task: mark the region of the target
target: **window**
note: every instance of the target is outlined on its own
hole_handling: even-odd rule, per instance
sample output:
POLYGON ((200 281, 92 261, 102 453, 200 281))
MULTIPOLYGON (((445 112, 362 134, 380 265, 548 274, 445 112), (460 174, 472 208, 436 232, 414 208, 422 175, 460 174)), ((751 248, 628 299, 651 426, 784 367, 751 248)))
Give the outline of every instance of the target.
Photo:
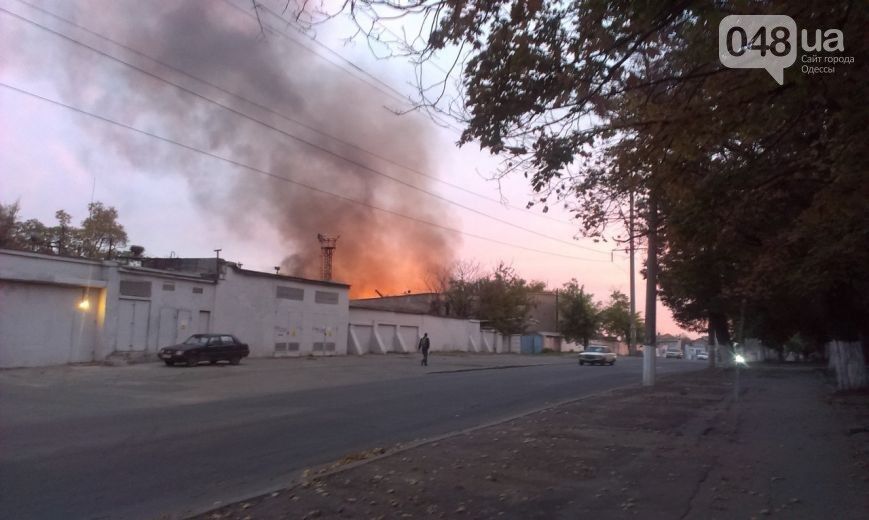
POLYGON ((203 288, 201 287, 193 287, 192 289, 192 293, 195 294, 203 294, 203 288))
POLYGON ((304 289, 292 287, 282 286, 277 286, 276 289, 276 298, 301 301, 304 300, 304 289))
POLYGON ((174 283, 163 283, 162 288, 163 291, 173 291, 175 290, 175 286, 174 283))
POLYGON ((230 345, 234 343, 234 339, 230 336, 221 336, 220 338, 221 342, 225 345, 230 345))
POLYGON ((321 304, 338 304, 339 296, 337 292, 319 291, 315 291, 315 302, 321 304))
POLYGON ((121 280, 119 290, 121 296, 129 296, 147 298, 151 297, 151 281, 139 281, 121 280))

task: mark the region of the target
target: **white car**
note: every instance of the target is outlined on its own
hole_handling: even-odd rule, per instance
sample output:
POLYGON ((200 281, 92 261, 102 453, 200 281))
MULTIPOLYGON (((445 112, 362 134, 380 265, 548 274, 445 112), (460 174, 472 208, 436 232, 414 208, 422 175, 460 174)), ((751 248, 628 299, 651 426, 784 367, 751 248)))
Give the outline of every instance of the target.
POLYGON ((604 364, 613 365, 616 361, 616 355, 610 348, 601 346, 589 346, 579 356, 579 365, 590 364, 604 364))
POLYGON ((700 352, 696 355, 696 359, 699 360, 708 360, 708 354, 705 352, 700 352))
POLYGON ((680 350, 672 349, 674 350, 667 350, 666 349, 664 358, 670 358, 683 359, 684 355, 682 351, 680 350))

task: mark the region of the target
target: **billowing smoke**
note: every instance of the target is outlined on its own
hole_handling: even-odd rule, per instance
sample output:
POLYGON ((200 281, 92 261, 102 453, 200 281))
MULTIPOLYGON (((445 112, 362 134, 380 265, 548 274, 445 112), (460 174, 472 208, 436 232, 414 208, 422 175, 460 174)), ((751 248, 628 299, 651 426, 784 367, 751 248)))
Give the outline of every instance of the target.
MULTIPOLYGON (((78 10, 68 4, 47 5, 50 9, 169 64, 321 130, 423 172, 431 172, 431 125, 418 116, 396 116, 383 108, 398 103, 284 38, 262 33, 257 23, 226 3, 215 0, 144 2, 130 0, 122 2, 82 3, 78 10)), ((44 56, 46 65, 65 68, 59 89, 65 100, 248 165, 364 203, 433 222, 450 221, 449 209, 441 202, 365 169, 371 168, 426 188, 430 180, 348 147, 117 48, 110 53, 357 162, 364 168, 319 151, 147 76, 54 37, 33 32, 33 41, 57 43, 55 48, 44 56)), ((244 237, 256 226, 269 226, 278 232, 282 242, 264 247, 283 259, 282 273, 315 278, 319 273, 318 232, 341 236, 335 256, 334 278, 352 284, 355 296, 423 289, 426 274, 451 261, 456 237, 439 229, 239 168, 139 136, 96 123, 84 125, 88 132, 98 132, 104 144, 134 165, 186 176, 197 205, 209 216, 244 237)), ((111 50, 108 44, 79 31, 69 34, 94 46, 111 50)), ((54 22, 51 26, 68 33, 70 28, 54 22)), ((183 239, 183 229, 167 231, 183 239)))

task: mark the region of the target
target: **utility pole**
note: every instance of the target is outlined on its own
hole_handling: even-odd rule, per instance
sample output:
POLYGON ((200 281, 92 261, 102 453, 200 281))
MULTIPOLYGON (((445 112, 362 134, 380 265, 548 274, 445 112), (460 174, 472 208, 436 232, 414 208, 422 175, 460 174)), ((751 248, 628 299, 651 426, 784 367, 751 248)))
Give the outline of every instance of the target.
POLYGON ((656 341, 656 315, 657 293, 657 270, 658 266, 657 257, 658 242, 657 237, 658 220, 657 207, 654 190, 650 190, 648 205, 647 230, 646 294, 645 331, 646 336, 643 355, 643 386, 655 386, 656 341))
POLYGON ((631 355, 636 351, 636 328, 635 317, 636 313, 635 292, 635 257, 634 228, 634 192, 632 186, 629 192, 629 258, 630 272, 629 281, 630 289, 630 329, 628 341, 628 350, 631 355))

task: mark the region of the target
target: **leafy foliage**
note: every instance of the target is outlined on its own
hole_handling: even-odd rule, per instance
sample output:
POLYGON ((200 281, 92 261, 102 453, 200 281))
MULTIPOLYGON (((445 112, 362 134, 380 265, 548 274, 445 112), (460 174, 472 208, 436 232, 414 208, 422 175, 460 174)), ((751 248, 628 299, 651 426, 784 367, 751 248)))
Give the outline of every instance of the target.
POLYGON ((484 325, 491 327, 505 334, 520 334, 524 332, 533 302, 531 294, 543 290, 544 284, 537 282, 528 282, 517 275, 514 269, 502 262, 491 273, 479 275, 476 269, 468 267, 474 264, 463 263, 457 264, 448 288, 445 293, 450 315, 465 318, 475 318, 484 321, 484 325))
POLYGON ((375 21, 385 11, 423 15, 429 36, 404 47, 421 65, 438 50, 459 49, 461 78, 457 102, 442 103, 442 89, 420 88, 422 106, 451 113, 466 125, 460 143, 474 142, 505 158, 501 174, 522 173, 545 205, 552 196, 572 208, 585 234, 602 236, 608 224, 623 218, 627 192, 636 193, 640 218, 647 218, 652 196, 660 213, 659 225, 639 232, 660 234, 660 278, 662 297, 682 325, 695 330, 709 329, 720 343, 727 343, 738 319, 744 332, 782 344, 796 333, 816 340, 869 338, 869 186, 867 155, 869 105, 865 104, 868 40, 860 37, 869 19, 866 4, 844 0, 796 4, 779 0, 748 2, 585 0, 561 2, 421 0, 407 4, 372 0, 347 3, 375 21), (846 54, 857 57, 854 64, 838 66, 833 74, 807 75, 796 66, 785 70, 785 84, 779 85, 759 71, 726 69, 718 62, 717 29, 722 17, 731 14, 788 14, 807 32, 836 27, 846 35, 846 54))
POLYGON ((567 341, 582 343, 585 347, 589 344, 589 340, 597 336, 600 323, 600 306, 594 302, 592 295, 584 291, 584 287, 579 285, 575 278, 564 285, 559 294, 560 316, 560 331, 567 341))
POLYGON ((617 290, 615 290, 611 293, 609 302, 604 306, 602 306, 599 315, 600 333, 606 336, 622 341, 628 342, 630 337, 631 319, 634 323, 637 344, 642 344, 644 339, 643 331, 644 327, 643 321, 638 314, 631 316, 628 296, 617 290))
POLYGON ((71 216, 65 210, 58 210, 55 214, 57 225, 49 227, 36 219, 20 221, 18 217, 19 203, 7 204, 0 204, 0 247, 25 250, 39 253, 99 259, 109 259, 115 257, 118 250, 127 245, 128 237, 123 227, 118 221, 118 211, 113 207, 106 207, 103 203, 97 202, 88 205, 88 215, 82 222, 80 227, 71 226, 71 216))

